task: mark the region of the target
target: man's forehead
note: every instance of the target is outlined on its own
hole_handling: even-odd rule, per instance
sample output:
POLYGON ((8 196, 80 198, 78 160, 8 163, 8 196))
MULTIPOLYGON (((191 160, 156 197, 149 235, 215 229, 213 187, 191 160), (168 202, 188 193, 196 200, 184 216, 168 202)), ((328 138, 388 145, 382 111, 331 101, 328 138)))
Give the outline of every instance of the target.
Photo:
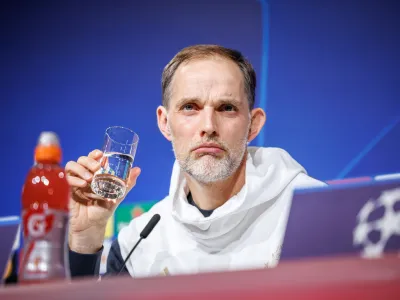
POLYGON ((171 84, 173 98, 177 97, 181 98, 188 97, 202 97, 211 93, 215 96, 229 98, 237 98, 243 96, 244 89, 243 76, 239 68, 233 62, 226 60, 197 60, 186 64, 179 67, 176 72, 171 84))

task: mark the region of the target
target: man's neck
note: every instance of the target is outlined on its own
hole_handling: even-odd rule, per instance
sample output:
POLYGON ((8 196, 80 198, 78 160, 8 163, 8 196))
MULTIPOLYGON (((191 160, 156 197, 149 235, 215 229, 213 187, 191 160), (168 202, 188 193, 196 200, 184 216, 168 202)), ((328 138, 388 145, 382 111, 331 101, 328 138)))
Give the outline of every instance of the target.
POLYGON ((188 187, 192 196, 194 201, 199 208, 206 210, 212 210, 217 208, 223 205, 227 201, 241 190, 245 183, 246 155, 241 164, 234 174, 228 178, 222 181, 206 184, 200 183, 193 179, 191 176, 187 175, 186 176, 188 187))

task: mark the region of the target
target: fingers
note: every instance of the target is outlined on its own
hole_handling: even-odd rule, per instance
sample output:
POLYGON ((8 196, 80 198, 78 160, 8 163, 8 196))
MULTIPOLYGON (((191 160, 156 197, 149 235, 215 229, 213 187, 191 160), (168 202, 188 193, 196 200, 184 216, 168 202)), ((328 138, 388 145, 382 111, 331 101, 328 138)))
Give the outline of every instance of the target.
POLYGON ((75 187, 82 188, 86 187, 88 183, 87 182, 87 181, 77 177, 69 175, 66 176, 68 182, 71 187, 75 187))
POLYGON ((77 176, 85 180, 89 180, 92 178, 92 174, 90 171, 80 164, 77 162, 71 161, 67 163, 65 169, 68 174, 77 176))
POLYGON ((103 155, 103 152, 97 149, 96 149, 92 151, 91 151, 88 156, 90 158, 95 160, 99 160, 103 155))
POLYGON ((77 162, 73 161, 69 161, 66 165, 65 170, 67 175, 67 179, 70 185, 70 186, 80 188, 86 187, 88 183, 92 178, 94 173, 100 168, 100 163, 97 161, 102 157, 103 153, 101 151, 96 149, 89 153, 88 157, 83 156, 78 159, 77 162))
MULTIPOLYGON (((100 159, 103 157, 104 153, 97 149, 92 151, 86 156, 82 156, 76 161, 70 161, 66 164, 65 169, 67 175, 67 179, 71 187, 73 187, 74 193, 81 193, 76 195, 80 198, 92 201, 103 200, 109 200, 105 202, 110 202, 116 204, 123 200, 124 196, 123 198, 117 200, 105 199, 93 193, 89 185, 93 177, 94 173, 98 171, 101 167, 100 163, 100 159)), ((128 178, 126 182, 127 187, 125 195, 133 188, 136 184, 137 179, 141 172, 141 168, 135 167, 130 170, 128 178)))
POLYGON ((100 167, 100 163, 96 160, 92 158, 84 156, 81 156, 77 161, 77 163, 93 173, 95 173, 100 167))
POLYGON ((127 182, 127 190, 130 191, 136 184, 137 179, 139 176, 141 172, 141 169, 139 167, 135 167, 131 169, 129 175, 127 182))

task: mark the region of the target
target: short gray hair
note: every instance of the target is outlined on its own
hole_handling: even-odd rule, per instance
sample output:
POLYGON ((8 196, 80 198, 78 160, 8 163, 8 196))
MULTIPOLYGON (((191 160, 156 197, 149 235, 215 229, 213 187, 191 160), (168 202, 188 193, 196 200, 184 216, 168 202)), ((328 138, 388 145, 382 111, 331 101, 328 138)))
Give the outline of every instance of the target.
POLYGON ((249 107, 250 111, 254 108, 255 100, 256 78, 256 74, 250 62, 239 51, 227 48, 217 45, 195 45, 184 48, 173 57, 173 58, 165 67, 162 74, 162 105, 168 109, 171 94, 171 90, 170 86, 174 75, 176 71, 181 64, 192 60, 216 56, 219 56, 230 60, 237 64, 243 74, 245 87, 245 91, 247 95, 249 107))

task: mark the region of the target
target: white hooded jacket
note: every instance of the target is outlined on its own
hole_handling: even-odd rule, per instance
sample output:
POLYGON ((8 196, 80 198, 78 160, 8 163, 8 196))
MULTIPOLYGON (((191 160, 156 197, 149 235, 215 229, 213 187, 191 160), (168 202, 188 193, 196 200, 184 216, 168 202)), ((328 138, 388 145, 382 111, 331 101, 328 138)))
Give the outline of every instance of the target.
POLYGON ((204 217, 198 209, 187 201, 188 190, 185 178, 177 162, 174 164, 168 196, 156 204, 146 213, 132 220, 128 226, 121 230, 118 237, 122 258, 124 259, 137 241, 140 233, 152 216, 157 213, 161 215, 161 220, 147 239, 143 240, 131 256, 126 265, 131 277, 186 274, 213 271, 221 271, 273 267, 278 263, 281 247, 294 188, 322 186, 326 184, 308 176, 303 168, 284 150, 277 148, 248 147, 246 166, 246 182, 240 192, 214 211, 208 218, 204 217))

